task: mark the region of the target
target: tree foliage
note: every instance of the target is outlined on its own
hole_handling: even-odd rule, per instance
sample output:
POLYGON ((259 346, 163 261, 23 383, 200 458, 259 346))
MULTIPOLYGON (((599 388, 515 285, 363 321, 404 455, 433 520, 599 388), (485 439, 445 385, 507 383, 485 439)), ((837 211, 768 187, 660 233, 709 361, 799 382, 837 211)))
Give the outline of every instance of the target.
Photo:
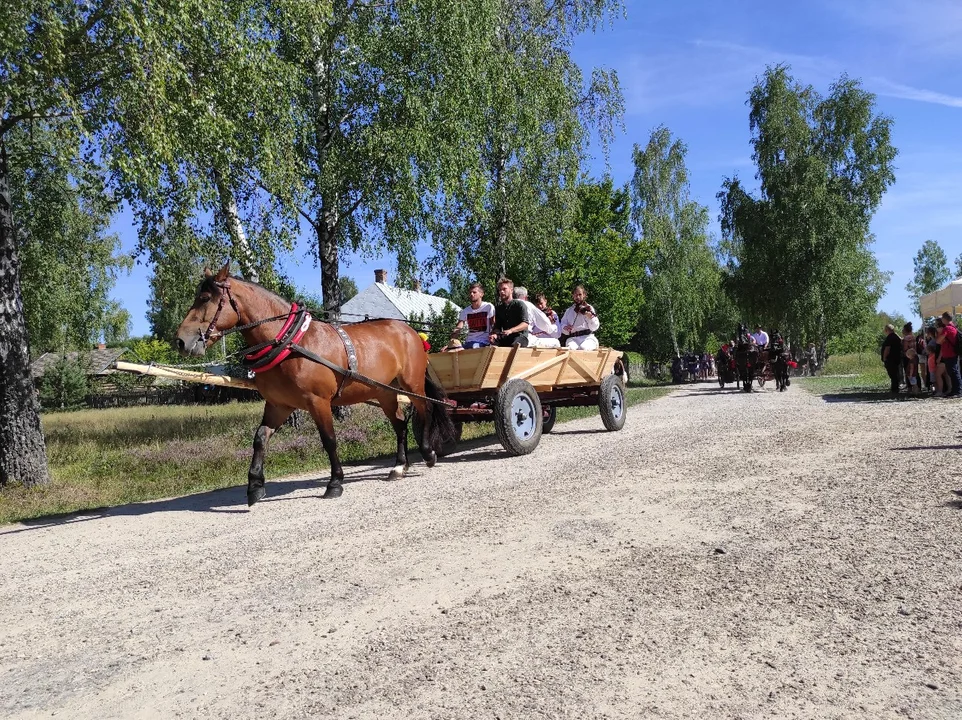
POLYGON ((41 377, 39 393, 42 405, 46 408, 63 410, 74 409, 82 406, 89 391, 88 368, 81 355, 73 358, 65 354, 60 357, 56 363, 48 368, 41 377))
POLYGON ((346 302, 354 297, 358 294, 358 288, 356 282, 351 278, 347 276, 341 276, 338 281, 340 294, 343 302, 346 302))
POLYGON ((427 334, 431 352, 438 352, 447 345, 452 331, 458 320, 458 312, 452 302, 446 302, 440 314, 432 311, 426 315, 422 313, 416 313, 407 319, 416 330, 427 334))
MULTIPOLYGON (((278 41, 278 54, 294 78, 285 106, 290 108, 297 168, 293 182, 296 212, 309 227, 321 272, 321 287, 327 310, 338 311, 342 301, 338 284, 340 255, 354 251, 376 252, 386 248, 398 255, 400 281, 415 275, 415 248, 426 232, 430 203, 446 182, 462 174, 466 125, 460 120, 477 107, 477 76, 486 65, 497 0, 463 3, 458 0, 429 0, 417 3, 356 3, 339 0, 325 6, 328 16, 304 21, 307 3, 291 0, 271 5, 270 25, 278 41)), ((287 187, 267 182, 272 193, 284 195, 287 187)))
MULTIPOLYGON (((272 37, 269 24, 270 4, 259 0, 180 0, 166 4, 147 3, 135 31, 149 43, 149 66, 131 68, 132 76, 116 87, 107 104, 110 114, 101 134, 120 190, 133 207, 140 230, 140 252, 152 251, 163 228, 191 215, 199 233, 220 246, 219 256, 231 256, 242 275, 257 282, 270 282, 277 252, 292 247, 293 217, 275 197, 258 191, 263 184, 284 188, 283 197, 290 197, 295 160, 290 150, 294 135, 287 102, 294 75, 278 55, 276 38, 272 37)), ((320 4, 311 18, 327 17, 320 4)))
POLYGON ((719 300, 721 279, 717 258, 710 243, 708 209, 690 199, 686 162, 687 146, 679 139, 673 139, 669 130, 663 126, 654 130, 645 148, 635 145, 633 152, 634 172, 632 186, 634 222, 642 237, 653 249, 642 280, 645 302, 642 324, 647 353, 663 358, 670 353, 678 354, 684 345, 696 343, 706 334, 706 321, 719 300))
POLYGON ((875 112, 875 97, 845 75, 834 83, 826 97, 792 79, 786 66, 769 67, 753 88, 748 101, 758 192, 754 196, 737 177, 726 179, 718 196, 722 206, 721 223, 730 256, 729 290, 741 310, 766 325, 788 331, 797 342, 812 339, 822 343, 871 317, 889 277, 880 271, 871 249, 870 221, 887 187, 894 182, 893 162, 897 152, 891 143, 891 118, 875 112))
POLYGON ((14 214, 18 221, 18 241, 24 310, 32 354, 36 356, 48 351, 86 348, 101 339, 110 342, 125 339, 129 332, 130 314, 108 297, 118 273, 129 269, 132 262, 129 256, 118 254, 119 240, 107 232, 114 206, 105 190, 103 174, 91 163, 64 153, 52 131, 39 127, 28 130, 19 127, 10 132, 7 141, 13 163, 10 178, 14 214))
POLYGON ((472 77, 474 93, 480 102, 459 117, 469 143, 460 150, 466 155, 465 169, 445 185, 433 212, 431 229, 438 261, 446 271, 463 268, 488 283, 534 256, 542 256, 572 222, 578 209, 577 184, 580 164, 586 154, 589 129, 596 129, 605 152, 623 113, 623 100, 616 73, 595 68, 587 81, 570 54, 575 37, 593 29, 623 12, 621 0, 563 0, 559 2, 498 0, 490 44, 481 72, 472 77))
POLYGON ((649 254, 648 244, 636 242, 630 225, 630 197, 626 187, 615 188, 610 177, 597 182, 583 180, 576 188, 576 212, 572 222, 558 241, 545 247, 542 255, 533 257, 515 269, 518 284, 529 284, 529 293, 541 290, 560 316, 569 302, 574 284, 584 284, 588 293, 588 300, 598 312, 602 324, 597 334, 602 344, 614 347, 622 347, 629 343, 636 329, 643 296, 640 283, 649 254))
POLYGON ((914 269, 913 279, 907 284, 905 289, 909 294, 912 309, 916 316, 921 315, 920 300, 921 296, 941 289, 951 278, 947 258, 939 243, 933 240, 926 240, 913 259, 914 269))
POLYGON ((879 311, 870 316, 862 324, 848 328, 843 332, 830 338, 827 344, 827 354, 832 355, 867 352, 876 352, 884 339, 884 329, 887 324, 892 324, 900 334, 906 320, 901 313, 890 313, 883 311, 879 311))

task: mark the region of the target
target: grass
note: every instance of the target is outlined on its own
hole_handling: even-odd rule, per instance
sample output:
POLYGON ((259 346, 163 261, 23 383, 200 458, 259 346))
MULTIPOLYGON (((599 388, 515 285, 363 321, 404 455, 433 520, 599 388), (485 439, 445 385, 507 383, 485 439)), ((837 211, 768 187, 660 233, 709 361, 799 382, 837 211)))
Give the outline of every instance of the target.
MULTIPOLYGON (((95 410, 45 414, 43 422, 52 481, 44 487, 30 488, 14 485, 0 489, 0 523, 4 523, 199 492, 246 484, 253 434, 261 419, 262 402, 207 406, 181 406, 95 410)), ((284 426, 272 439, 265 468, 269 479, 293 474, 317 471, 320 475, 329 465, 312 420, 303 413, 298 427, 284 426)), ((394 454, 396 441, 392 429, 379 409, 363 405, 354 407, 350 419, 337 425, 338 449, 343 462, 353 462, 394 454)), ((652 400, 670 391, 669 386, 639 385, 628 388, 627 401, 631 405, 652 400)), ((557 423, 597 415, 597 408, 559 408, 557 423)), ((492 435, 492 423, 469 423, 464 426, 464 440, 492 435)))
POLYGON ((822 396, 850 396, 854 399, 859 396, 869 397, 888 393, 890 381, 877 353, 854 353, 830 357, 819 375, 815 377, 793 378, 792 382, 815 394, 822 396))

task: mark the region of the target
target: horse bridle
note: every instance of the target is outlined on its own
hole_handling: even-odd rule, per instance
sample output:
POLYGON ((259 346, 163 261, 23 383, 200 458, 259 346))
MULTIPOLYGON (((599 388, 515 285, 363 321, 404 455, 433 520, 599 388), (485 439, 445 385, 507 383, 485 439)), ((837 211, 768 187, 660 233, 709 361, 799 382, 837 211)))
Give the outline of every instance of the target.
POLYGON ((200 333, 200 338, 204 345, 211 339, 217 329, 216 324, 223 309, 226 301, 228 301, 238 318, 238 322, 240 322, 239 310, 230 290, 230 279, 222 281, 213 281, 212 284, 221 290, 217 308, 206 330, 200 333))

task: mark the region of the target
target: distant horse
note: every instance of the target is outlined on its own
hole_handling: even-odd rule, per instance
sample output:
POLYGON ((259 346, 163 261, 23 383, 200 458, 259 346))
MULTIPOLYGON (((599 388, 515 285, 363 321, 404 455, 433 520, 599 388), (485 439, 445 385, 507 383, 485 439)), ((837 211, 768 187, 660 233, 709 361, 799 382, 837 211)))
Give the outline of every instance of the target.
POLYGON ((788 365, 788 359, 784 351, 783 346, 773 344, 769 352, 769 358, 776 383, 776 387, 780 392, 785 391, 790 384, 788 365))
POLYGON ((735 361, 739 379, 744 392, 753 392, 752 385, 755 378, 756 370, 759 360, 759 353, 756 347, 749 343, 739 342, 736 347, 735 356, 735 361))
POLYGON ((337 452, 332 407, 377 400, 397 436, 396 462, 387 479, 401 479, 407 468, 407 423, 396 392, 386 389, 389 385, 409 395, 415 411, 415 419, 422 427, 420 451, 428 468, 434 466, 441 444, 454 437, 454 427, 446 408, 418 396, 444 401, 444 390, 430 379, 427 369, 427 355, 416 331, 403 321, 379 320, 347 325, 340 329, 312 318, 302 309, 260 286, 229 276, 229 260, 216 275, 206 270, 193 304, 177 331, 177 344, 181 355, 201 356, 226 331, 238 326, 250 350, 245 360, 253 365, 256 387, 266 401, 263 418, 253 440, 253 454, 248 475, 247 501, 250 506, 265 496, 263 462, 270 438, 296 408, 309 412, 317 425, 324 448, 330 460, 331 476, 323 498, 340 497, 344 473, 337 452), (321 363, 328 363, 348 371, 341 373, 321 363), (383 386, 372 388, 367 379, 383 386))

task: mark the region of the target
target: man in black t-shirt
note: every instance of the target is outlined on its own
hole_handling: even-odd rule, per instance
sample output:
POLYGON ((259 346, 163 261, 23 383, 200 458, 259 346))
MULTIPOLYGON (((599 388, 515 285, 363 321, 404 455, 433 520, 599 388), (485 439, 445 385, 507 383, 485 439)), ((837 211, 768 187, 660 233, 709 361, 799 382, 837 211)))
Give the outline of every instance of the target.
POLYGON ((498 291, 499 301, 495 308, 494 326, 490 338, 491 344, 506 347, 514 345, 524 347, 528 345, 528 323, 527 309, 521 301, 513 298, 514 282, 503 277, 498 284, 498 291))
POLYGON ((901 353, 902 343, 892 324, 887 324, 884 330, 885 338, 881 347, 881 358, 891 382, 891 392, 898 395, 900 385, 901 353))

